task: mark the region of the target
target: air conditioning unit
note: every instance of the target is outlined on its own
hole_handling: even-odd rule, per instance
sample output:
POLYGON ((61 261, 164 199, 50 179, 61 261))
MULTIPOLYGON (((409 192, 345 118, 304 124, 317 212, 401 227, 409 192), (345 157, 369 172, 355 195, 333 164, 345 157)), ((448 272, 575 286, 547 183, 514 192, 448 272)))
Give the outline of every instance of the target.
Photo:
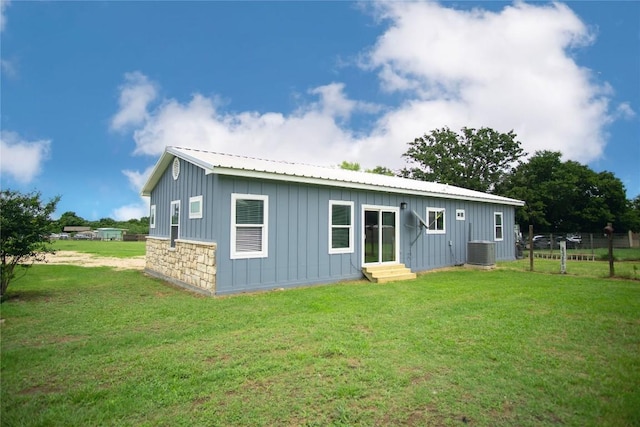
POLYGON ((496 257, 495 242, 487 241, 469 241, 467 249, 467 263, 473 265, 488 266, 492 266, 496 264, 496 257))

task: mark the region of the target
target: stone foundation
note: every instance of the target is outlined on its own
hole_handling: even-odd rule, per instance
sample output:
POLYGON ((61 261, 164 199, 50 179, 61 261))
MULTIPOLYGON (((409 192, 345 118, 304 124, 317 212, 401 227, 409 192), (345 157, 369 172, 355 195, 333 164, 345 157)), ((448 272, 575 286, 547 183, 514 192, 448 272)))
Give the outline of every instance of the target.
POLYGON ((191 290, 211 295, 215 295, 216 275, 216 243, 185 240, 179 239, 175 240, 175 248, 170 248, 170 239, 147 236, 146 247, 146 259, 145 272, 191 290))

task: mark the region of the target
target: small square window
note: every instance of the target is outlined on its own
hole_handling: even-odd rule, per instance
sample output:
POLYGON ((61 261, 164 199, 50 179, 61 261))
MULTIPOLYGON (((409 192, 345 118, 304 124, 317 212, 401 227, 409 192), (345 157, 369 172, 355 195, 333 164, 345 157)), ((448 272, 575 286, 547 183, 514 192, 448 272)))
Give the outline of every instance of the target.
POLYGON ((427 234, 445 234, 445 208, 433 208, 427 207, 427 226, 428 224, 427 234))
POLYGON ((190 197, 189 202, 189 219, 198 219, 203 217, 203 197, 201 194, 200 196, 190 197))
POLYGON ((456 220, 463 221, 465 220, 465 210, 463 209, 457 209, 456 212, 456 220))

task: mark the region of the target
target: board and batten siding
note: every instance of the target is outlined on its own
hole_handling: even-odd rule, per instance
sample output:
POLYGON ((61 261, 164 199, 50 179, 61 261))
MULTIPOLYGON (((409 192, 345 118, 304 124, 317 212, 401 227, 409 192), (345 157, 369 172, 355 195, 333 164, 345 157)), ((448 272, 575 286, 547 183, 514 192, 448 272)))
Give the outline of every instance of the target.
POLYGON ((515 259, 515 236, 513 229, 515 211, 512 206, 448 199, 413 197, 407 197, 405 201, 408 205, 407 210, 400 210, 401 222, 401 262, 414 271, 421 271, 466 263, 467 259, 467 241, 479 240, 495 242, 497 260, 510 260, 515 259), (413 214, 412 209, 427 222, 427 208, 445 208, 445 234, 427 234, 413 214), (494 241, 494 212, 503 212, 503 241, 494 241), (459 209, 464 210, 465 214, 465 220, 456 220, 456 213, 459 209))
POLYGON ((171 168, 167 168, 151 194, 150 204, 156 206, 156 226, 150 230, 150 235, 156 237, 168 237, 170 233, 170 205, 172 201, 180 200, 180 208, 179 238, 197 241, 215 241, 218 232, 217 223, 217 216, 215 198, 216 194, 215 187, 218 177, 213 174, 206 175, 203 169, 188 162, 181 160, 181 167, 178 179, 174 180, 172 176, 171 168), (203 211, 203 218, 189 219, 189 198, 203 195, 202 205, 203 211))
MULTIPOLYGON (((219 176, 220 223, 228 226, 217 241, 218 247, 217 292, 221 294, 254 289, 269 289, 360 278, 359 245, 356 234, 354 252, 345 254, 329 254, 328 242, 329 230, 329 200, 352 201, 356 194, 352 191, 312 185, 304 185, 279 181, 256 181, 243 178, 219 176), (268 195, 268 256, 264 258, 230 259, 231 219, 231 194, 268 195)), ((356 213, 354 233, 358 233, 356 213)))

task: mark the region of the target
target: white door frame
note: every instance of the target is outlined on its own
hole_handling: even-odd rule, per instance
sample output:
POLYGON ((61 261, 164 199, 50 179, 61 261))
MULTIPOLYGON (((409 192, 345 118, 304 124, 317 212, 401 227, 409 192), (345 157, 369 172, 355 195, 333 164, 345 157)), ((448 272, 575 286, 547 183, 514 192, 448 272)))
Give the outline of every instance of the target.
MULTIPOLYGON (((400 243, 399 208, 397 207, 381 205, 373 205, 363 204, 361 207, 361 256, 362 266, 372 265, 393 264, 398 264, 400 256, 400 243), (381 261, 381 256, 382 252, 380 249, 378 260, 377 262, 365 262, 365 254, 366 250, 365 246, 366 236, 365 211, 378 211, 379 215, 380 225, 382 222, 381 212, 392 212, 395 216, 395 233, 394 237, 395 241, 395 252, 393 261, 381 261)), ((382 233, 379 233, 379 243, 378 241, 379 248, 382 248, 382 233)))

